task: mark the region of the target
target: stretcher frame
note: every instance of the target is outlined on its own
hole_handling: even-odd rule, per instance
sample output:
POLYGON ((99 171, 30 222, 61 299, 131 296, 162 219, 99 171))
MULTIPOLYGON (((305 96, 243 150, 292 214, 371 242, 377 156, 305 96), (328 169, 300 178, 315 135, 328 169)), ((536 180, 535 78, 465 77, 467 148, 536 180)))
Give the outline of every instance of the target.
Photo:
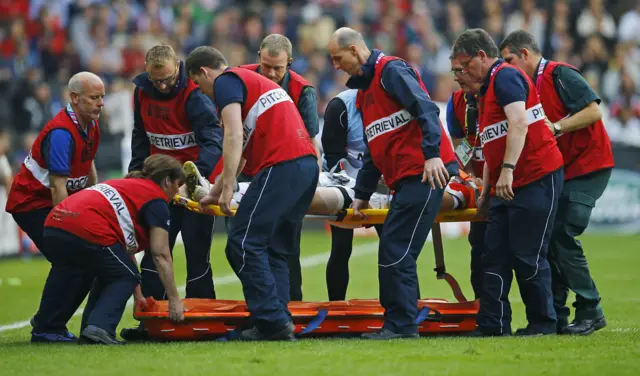
MULTIPOLYGON (((151 339, 166 341, 193 340, 236 340, 241 330, 248 325, 250 315, 245 302, 236 300, 183 299, 186 310, 184 323, 177 324, 169 320, 167 301, 157 301, 152 298, 147 298, 146 309, 136 305, 133 318, 143 321, 151 339)), ((446 271, 440 223, 449 222, 480 221, 475 209, 468 209, 438 213, 432 229, 432 237, 434 248, 436 278, 448 283, 457 302, 451 302, 444 299, 418 299, 419 314, 416 322, 420 335, 449 334, 468 332, 476 329, 475 317, 479 308, 479 300, 467 300, 455 278, 446 271)), ((290 302, 288 308, 292 314, 296 337, 353 336, 380 330, 384 321, 384 310, 377 299, 353 299, 344 301, 330 302, 290 302)), ((352 208, 335 215, 307 215, 304 219, 315 220, 325 220, 330 222, 369 225, 383 223, 388 209, 368 209, 361 212, 367 217, 363 220, 354 218, 352 208)), ((197 202, 176 194, 174 201, 192 211, 203 213, 197 202)), ((218 205, 209 205, 205 213, 219 216, 226 216, 218 205)))

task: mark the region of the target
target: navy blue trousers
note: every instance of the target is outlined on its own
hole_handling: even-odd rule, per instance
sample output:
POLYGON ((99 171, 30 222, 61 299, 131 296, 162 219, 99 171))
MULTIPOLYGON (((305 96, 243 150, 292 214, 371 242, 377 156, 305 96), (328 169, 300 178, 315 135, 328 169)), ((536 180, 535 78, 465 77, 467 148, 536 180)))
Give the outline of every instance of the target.
POLYGON ((384 327, 396 333, 408 334, 417 332, 416 318, 418 314, 417 298, 418 294, 418 283, 416 262, 430 231, 441 204, 445 189, 433 189, 427 184, 420 183, 421 176, 406 178, 396 188, 387 217, 384 223, 379 245, 379 282, 380 302, 385 310, 385 318, 384 327))
POLYGON ((43 233, 52 267, 43 294, 39 311, 35 318, 34 332, 63 332, 67 323, 84 299, 89 293, 89 298, 82 317, 81 331, 88 325, 97 326, 114 335, 126 307, 126 303, 139 283, 140 276, 134 263, 120 244, 106 247, 89 243, 70 234, 54 229, 46 228, 43 233))
POLYGON ((266 168, 254 177, 236 212, 228 238, 226 249, 226 256, 232 268, 242 283, 244 296, 254 324, 262 332, 266 334, 282 330, 291 319, 287 306, 290 298, 289 258, 295 251, 298 239, 295 235, 313 199, 319 176, 319 171, 315 157, 305 157, 266 168))
POLYGON ((18 226, 25 232, 34 243, 40 252, 46 257, 47 250, 43 242, 43 230, 46 219, 52 208, 44 208, 26 212, 16 213, 12 214, 13 217, 18 226))
POLYGON ((488 222, 485 237, 485 248, 482 260, 484 275, 480 309, 476 319, 480 331, 487 333, 511 333, 512 313, 508 297, 514 270, 522 299, 525 305, 528 324, 533 330, 543 333, 555 333, 557 319, 553 304, 553 297, 551 289, 551 271, 547 258, 548 248, 558 204, 558 199, 563 187, 564 170, 560 169, 540 179, 514 191, 516 197, 510 202, 497 197, 491 199, 488 222))
POLYGON ((482 289, 483 274, 482 265, 482 256, 484 252, 485 244, 485 235, 487 226, 487 222, 471 222, 470 227, 470 231, 468 237, 469 242, 471 246, 471 263, 470 267, 471 271, 471 283, 474 293, 475 299, 479 299, 481 295, 482 289))
MULTIPOLYGON (((187 268, 186 298, 207 298, 216 299, 210 261, 210 252, 215 221, 215 216, 195 213, 179 206, 170 205, 171 225, 169 233, 170 247, 173 251, 177 235, 181 232, 184 244, 187 268)), ((166 294, 150 252, 146 252, 140 263, 142 278, 141 288, 144 296, 151 296, 158 300, 166 300, 166 294)))
MULTIPOLYGON (((289 257, 289 268, 290 290, 290 301, 303 301, 302 286, 302 278, 300 257, 301 253, 301 247, 300 247, 302 228, 302 223, 301 221, 293 236, 295 236, 293 251, 289 257)), ((229 234, 233 225, 233 217, 225 217, 225 222, 227 230, 229 234)), ((252 179, 242 175, 238 178, 238 182, 250 182, 252 179)))

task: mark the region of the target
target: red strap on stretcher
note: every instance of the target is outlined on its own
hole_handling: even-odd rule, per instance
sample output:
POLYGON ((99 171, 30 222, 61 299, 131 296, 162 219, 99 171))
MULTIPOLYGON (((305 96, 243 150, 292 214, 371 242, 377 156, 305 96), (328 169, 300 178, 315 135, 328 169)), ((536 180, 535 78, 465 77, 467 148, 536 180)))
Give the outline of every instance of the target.
POLYGON ((444 258, 442 236, 439 222, 434 222, 432 229, 432 239, 434 247, 435 265, 436 278, 440 280, 443 279, 448 283, 454 295, 458 302, 468 302, 457 281, 453 276, 446 272, 444 258))

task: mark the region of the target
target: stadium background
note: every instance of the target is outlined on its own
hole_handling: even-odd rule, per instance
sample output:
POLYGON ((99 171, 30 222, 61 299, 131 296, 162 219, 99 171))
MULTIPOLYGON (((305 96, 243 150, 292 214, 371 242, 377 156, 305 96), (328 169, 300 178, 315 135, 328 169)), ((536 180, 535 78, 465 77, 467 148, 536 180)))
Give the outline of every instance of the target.
MULTIPOLYGON (((326 51, 327 39, 337 27, 346 25, 362 31, 369 46, 406 59, 418 69, 434 101, 440 105, 443 122, 447 99, 458 86, 452 81, 448 57, 452 42, 467 27, 484 27, 499 42, 508 32, 521 28, 528 30, 540 41, 544 56, 573 64, 580 69, 604 101, 601 105, 607 129, 614 144, 617 168, 609 188, 595 209, 591 230, 640 232, 640 1, 632 0, 461 0, 457 1, 441 0, 314 0, 310 1, 148 0, 79 1, 63 0, 0 0, 0 203, 4 203, 11 176, 17 172, 37 133, 67 101, 66 83, 71 75, 82 70, 91 70, 104 78, 107 90, 104 111, 100 121, 103 136, 96 160, 100 179, 122 176, 130 157, 130 135, 133 123, 131 78, 144 70, 144 56, 147 49, 160 42, 171 44, 182 59, 196 46, 207 44, 218 47, 233 65, 255 62, 262 37, 270 33, 282 33, 292 40, 294 48, 293 70, 303 75, 316 86, 320 120, 329 99, 345 88, 346 74, 334 70, 326 51)), ((11 217, 3 211, 0 215, 0 255, 29 254, 29 240, 21 237, 11 217)), ((464 233, 464 225, 451 225, 446 233, 453 235, 464 233)))

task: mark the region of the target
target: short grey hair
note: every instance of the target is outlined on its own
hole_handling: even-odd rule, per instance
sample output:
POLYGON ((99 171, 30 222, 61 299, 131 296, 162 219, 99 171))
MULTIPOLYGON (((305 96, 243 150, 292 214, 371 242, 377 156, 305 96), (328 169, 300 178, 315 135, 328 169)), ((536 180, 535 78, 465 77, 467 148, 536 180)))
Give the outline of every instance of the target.
POLYGON ((271 34, 264 38, 260 46, 260 50, 267 49, 267 53, 272 57, 279 56, 280 52, 285 51, 288 58, 292 58, 292 44, 290 40, 285 36, 280 34, 271 34))
POLYGON ((491 36, 484 30, 479 28, 474 29, 469 29, 464 32, 456 39, 451 52, 450 59, 454 59, 461 55, 470 56, 472 57, 477 55, 480 50, 484 51, 489 58, 498 58, 500 57, 498 48, 491 36))

